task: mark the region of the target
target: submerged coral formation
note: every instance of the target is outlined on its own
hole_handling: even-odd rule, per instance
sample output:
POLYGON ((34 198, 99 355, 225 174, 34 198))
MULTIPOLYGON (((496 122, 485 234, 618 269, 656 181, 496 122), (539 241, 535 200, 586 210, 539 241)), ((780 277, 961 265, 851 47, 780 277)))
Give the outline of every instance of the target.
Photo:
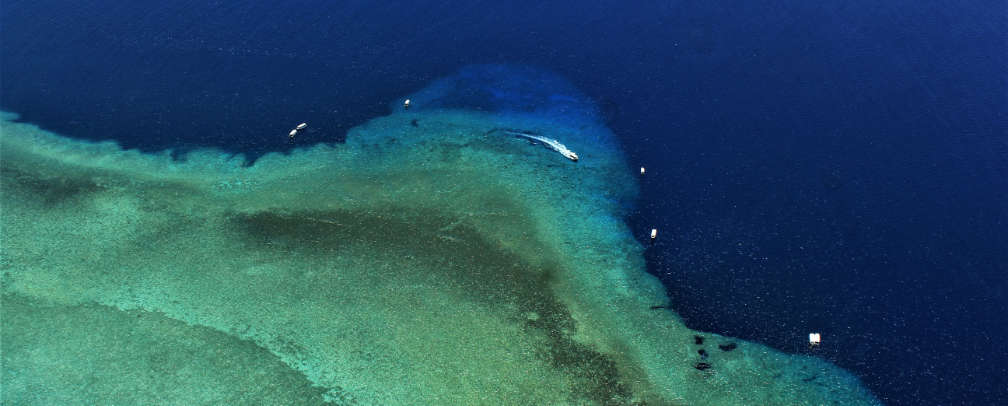
POLYGON ((621 218, 635 194, 634 182, 614 144, 594 141, 613 137, 603 125, 593 120, 558 120, 529 111, 477 112, 452 106, 442 109, 412 109, 377 118, 349 132, 346 143, 264 156, 251 165, 217 151, 193 151, 180 160, 58 137, 4 114, 0 166, 3 178, 3 404, 108 403, 131 392, 129 403, 171 398, 177 404, 241 403, 244 396, 284 400, 277 403, 426 404, 870 405, 879 403, 851 374, 816 358, 783 354, 760 345, 704 334, 714 346, 731 342, 731 351, 702 351, 704 340, 668 311, 649 308, 667 300, 661 284, 645 272, 642 249, 621 218), (498 127, 521 128, 563 140, 581 155, 579 164, 489 131, 498 127))

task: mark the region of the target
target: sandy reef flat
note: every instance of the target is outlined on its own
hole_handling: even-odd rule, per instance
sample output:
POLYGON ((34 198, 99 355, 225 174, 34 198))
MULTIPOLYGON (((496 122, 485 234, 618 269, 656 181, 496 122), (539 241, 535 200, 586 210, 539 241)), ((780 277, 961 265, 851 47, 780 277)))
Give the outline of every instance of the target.
POLYGON ((853 375, 817 358, 779 353, 764 346, 687 329, 672 311, 650 309, 668 302, 661 284, 645 272, 643 249, 624 224, 625 205, 636 196, 636 182, 619 153, 590 139, 612 136, 598 122, 556 123, 532 115, 447 110, 399 111, 350 130, 346 143, 265 155, 249 166, 242 157, 211 150, 190 151, 181 159, 122 150, 114 143, 87 143, 49 133, 3 112, 1 158, 3 404, 242 404, 253 398, 269 404, 451 405, 476 404, 550 405, 575 404, 720 405, 880 405, 853 375), (496 128, 519 128, 560 140, 582 157, 576 164, 547 149, 490 131, 496 128))

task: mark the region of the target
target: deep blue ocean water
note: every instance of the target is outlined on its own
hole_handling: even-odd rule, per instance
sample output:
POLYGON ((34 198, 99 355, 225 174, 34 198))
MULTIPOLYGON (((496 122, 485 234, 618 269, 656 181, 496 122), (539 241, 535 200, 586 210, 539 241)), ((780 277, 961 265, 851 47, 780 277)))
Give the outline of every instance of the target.
POLYGON ((287 3, 31 1, 9 0, 0 5, 0 107, 54 132, 85 139, 110 139, 144 151, 212 146, 253 155, 292 148, 286 137, 291 122, 313 123, 296 145, 340 141, 347 129, 387 112, 390 102, 475 62, 524 64, 557 72, 595 100, 626 151, 631 167, 647 166, 638 207, 630 221, 643 242, 653 226, 662 236, 647 252, 649 270, 665 281, 675 309, 691 327, 754 340, 790 352, 805 352, 808 332, 823 332, 824 345, 813 352, 854 372, 888 405, 1000 404, 1008 394, 1008 316, 1008 6, 1002 1, 827 2, 773 1, 739 4, 719 2, 446 2, 296 1, 287 3))

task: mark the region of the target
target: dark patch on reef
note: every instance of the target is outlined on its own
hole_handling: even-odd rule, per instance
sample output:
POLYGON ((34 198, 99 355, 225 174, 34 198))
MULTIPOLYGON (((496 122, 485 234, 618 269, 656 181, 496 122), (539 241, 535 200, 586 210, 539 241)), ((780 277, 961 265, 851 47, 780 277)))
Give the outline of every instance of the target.
POLYGON ((0 164, 0 176, 3 180, 4 193, 19 192, 26 197, 32 199, 37 199, 47 206, 53 206, 78 199, 105 189, 90 179, 84 178, 57 175, 45 176, 37 172, 27 172, 13 165, 5 164, 0 164))
POLYGON ((702 371, 710 368, 713 366, 709 363, 705 362, 698 362, 693 366, 697 369, 702 371))
POLYGON ((737 344, 733 342, 726 344, 719 344, 717 347, 723 351, 731 351, 737 348, 737 344))
POLYGON ((542 344, 538 356, 559 370, 572 376, 572 392, 579 394, 573 403, 593 403, 611 405, 630 404, 633 397, 619 372, 613 359, 573 340, 577 327, 567 308, 554 296, 549 285, 555 270, 552 265, 537 266, 489 241, 464 221, 432 210, 420 210, 398 207, 381 210, 294 212, 274 211, 249 214, 233 214, 230 221, 256 250, 298 251, 305 255, 334 254, 357 247, 377 246, 389 258, 408 258, 435 272, 446 283, 467 294, 469 299, 482 305, 489 311, 499 312, 509 308, 518 310, 507 317, 520 324, 531 337, 540 337, 542 344), (535 313, 539 317, 529 318, 529 313, 535 313))
POLYGON ((708 356, 708 354, 706 350, 705 349, 701 349, 696 352, 703 358, 707 358, 708 356))
POLYGON ((698 335, 695 335, 693 336, 694 340, 694 344, 698 345, 702 345, 704 343, 704 339, 703 337, 698 335))
POLYGON ((545 333, 550 343, 549 350, 545 353, 538 354, 550 362, 555 368, 572 374, 590 385, 586 388, 587 398, 602 404, 611 405, 631 404, 631 396, 629 387, 621 381, 615 362, 608 357, 595 351, 590 347, 573 341, 571 337, 576 327, 565 308, 560 311, 552 313, 554 320, 540 319, 529 324, 545 333))

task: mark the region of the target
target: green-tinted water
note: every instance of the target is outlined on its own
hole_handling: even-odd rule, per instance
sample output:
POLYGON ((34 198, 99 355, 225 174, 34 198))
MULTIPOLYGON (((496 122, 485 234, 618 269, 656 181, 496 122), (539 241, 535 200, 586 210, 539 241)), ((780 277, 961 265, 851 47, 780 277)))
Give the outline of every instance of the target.
POLYGON ((676 405, 831 404, 876 404, 876 400, 849 374, 817 359, 782 354, 761 346, 707 334, 702 346, 672 313, 649 309, 666 301, 662 287, 644 269, 642 249, 623 224, 618 202, 634 197, 634 180, 618 155, 572 135, 608 131, 590 123, 575 128, 522 116, 494 116, 458 111, 428 111, 384 116, 351 131, 346 144, 265 156, 251 166, 214 151, 191 152, 184 162, 122 150, 113 145, 75 142, 5 118, 2 137, 3 209, 3 401, 7 404, 283 404, 331 402, 337 404, 672 404, 676 405), (582 159, 575 164, 548 150, 487 132, 498 127, 531 129, 566 142, 582 159), (738 342, 734 351, 719 351, 716 344, 738 342), (699 348, 706 348, 711 357, 700 359, 699 348))

